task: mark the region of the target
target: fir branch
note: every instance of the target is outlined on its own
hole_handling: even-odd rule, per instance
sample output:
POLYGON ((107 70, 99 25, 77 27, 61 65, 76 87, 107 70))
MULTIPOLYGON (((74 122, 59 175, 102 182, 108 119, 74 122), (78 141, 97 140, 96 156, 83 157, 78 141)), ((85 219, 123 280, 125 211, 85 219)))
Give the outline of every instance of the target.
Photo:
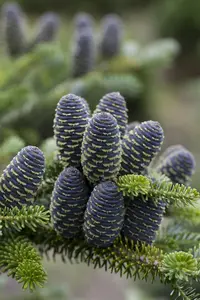
POLYGON ((195 246, 199 245, 200 239, 200 234, 197 232, 192 232, 189 230, 183 227, 182 224, 178 224, 175 222, 171 223, 169 223, 169 225, 163 228, 161 228, 157 235, 155 243, 155 246, 162 250, 166 252, 169 252, 175 250, 179 250, 186 251, 191 248, 195 246))
POLYGON ((175 185, 170 182, 164 182, 164 181, 160 183, 156 182, 151 184, 151 188, 148 194, 144 197, 149 197, 156 202, 159 200, 161 200, 165 202, 169 205, 169 204, 173 204, 176 207, 182 207, 187 205, 191 205, 195 203, 199 200, 200 196, 199 192, 195 189, 190 187, 187 187, 182 184, 175 184, 175 185))
POLYGON ((37 235, 32 234, 32 241, 38 246, 41 253, 49 258, 49 252, 53 254, 54 260, 59 254, 64 262, 68 259, 72 262, 74 261, 79 262, 84 262, 89 265, 111 271, 111 273, 118 273, 122 276, 125 275, 129 278, 133 278, 135 279, 139 278, 147 280, 149 278, 153 279, 159 274, 159 278, 163 277, 159 270, 163 256, 163 251, 153 246, 140 243, 134 243, 134 242, 122 237, 117 238, 112 246, 106 248, 94 247, 88 244, 83 238, 75 239, 65 239, 60 236, 52 229, 50 227, 41 229, 37 235))
POLYGON ((2 272, 8 272, 8 276, 14 277, 18 282, 23 283, 23 288, 26 289, 28 288, 32 290, 37 286, 42 286, 46 280, 46 274, 42 266, 41 262, 41 258, 37 251, 29 241, 25 237, 21 236, 16 237, 10 236, 9 238, 7 237, 3 238, 0 245, 0 266, 2 272), (32 270, 37 269, 34 271, 32 270))
POLYGON ((117 183, 124 196, 133 197, 140 194, 143 195, 143 200, 146 201, 150 198, 156 203, 159 201, 162 201, 169 205, 172 204, 176 207, 182 207, 186 205, 194 204, 200 197, 199 193, 195 188, 187 187, 182 184, 174 184, 170 182, 166 181, 161 178, 157 181, 152 182, 146 177, 132 174, 130 175, 126 175, 119 177, 117 183))
POLYGON ((174 217, 175 220, 178 220, 184 223, 186 223, 193 226, 197 226, 200 225, 200 208, 198 207, 194 207, 192 206, 184 208, 186 207, 182 206, 184 207, 175 207, 173 206, 169 208, 168 212, 171 217, 174 217))
POLYGON ((163 274, 166 280, 171 282, 176 281, 181 281, 188 282, 190 278, 191 279, 196 279, 199 274, 198 261, 191 253, 189 253, 181 251, 177 251, 166 254, 165 253, 162 263, 160 267, 160 270, 163 274))
POLYGON ((16 230, 20 231, 23 228, 27 227, 31 229, 32 231, 36 231, 36 230, 38 226, 43 226, 49 222, 49 220, 50 216, 48 211, 46 211, 44 206, 40 206, 36 205, 37 206, 24 206, 20 209, 16 207, 12 208, 13 209, 8 208, 0 209, 0 219, 2 228, 6 228, 10 229, 12 227, 16 230))
POLYGON ((123 194, 123 196, 133 197, 137 197, 139 194, 144 195, 145 195, 149 192, 150 188, 150 182, 148 178, 144 176, 140 175, 123 175, 125 176, 120 176, 117 180, 117 184, 119 189, 123 194))
POLYGON ((38 285, 38 287, 42 288, 43 286, 44 281, 46 281, 46 275, 43 269, 42 264, 39 263, 34 260, 28 259, 24 259, 23 261, 19 263, 18 267, 16 268, 16 272, 15 277, 18 282, 23 284, 22 288, 24 289, 28 289, 28 288, 32 291, 36 289, 38 285))
POLYGON ((191 286, 177 285, 175 286, 174 286, 173 290, 170 295, 174 297, 174 299, 179 300, 200 300, 200 296, 199 292, 198 295, 195 290, 191 286))

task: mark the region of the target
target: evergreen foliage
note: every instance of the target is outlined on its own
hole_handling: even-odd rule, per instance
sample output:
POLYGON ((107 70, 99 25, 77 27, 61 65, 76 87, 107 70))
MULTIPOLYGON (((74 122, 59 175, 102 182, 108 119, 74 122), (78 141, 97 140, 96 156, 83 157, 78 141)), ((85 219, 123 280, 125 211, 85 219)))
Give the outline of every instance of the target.
MULTIPOLYGON (((104 60, 100 57, 100 53, 97 48, 96 39, 97 33, 93 24, 92 17, 82 13, 75 17, 74 26, 74 36, 66 40, 66 49, 63 50, 62 44, 56 42, 52 44, 40 42, 29 51, 34 43, 37 33, 43 32, 43 25, 39 22, 36 35, 31 39, 29 38, 25 45, 25 50, 19 58, 11 61, 8 57, 2 61, 2 67, 0 71, 0 122, 2 141, 8 137, 7 128, 13 135, 16 134, 25 141, 26 144, 34 144, 39 145, 42 140, 51 136, 51 125, 55 107, 59 98, 66 94, 71 93, 75 94, 86 99, 90 105, 92 112, 95 108, 97 103, 102 96, 115 91, 121 93, 126 99, 128 107, 130 111, 130 121, 135 119, 139 120, 143 120, 147 118, 147 106, 145 100, 148 93, 148 82, 152 77, 152 73, 157 67, 163 68, 173 61, 177 53, 177 44, 174 40, 168 41, 162 40, 159 46, 155 43, 148 45, 153 47, 153 51, 147 51, 146 47, 142 47, 136 56, 128 55, 121 50, 118 56, 108 60, 104 60), (80 30, 77 30, 81 27, 77 25, 79 21, 88 24, 80 30), (82 43, 82 48, 77 48, 78 42, 82 43), (74 47, 70 47, 71 43, 71 39, 74 47), (174 44, 174 48, 168 45, 174 44), (162 51, 162 57, 159 56, 162 51)), ((58 31, 58 24, 56 15, 48 14, 47 17, 49 25, 51 19, 58 31)))

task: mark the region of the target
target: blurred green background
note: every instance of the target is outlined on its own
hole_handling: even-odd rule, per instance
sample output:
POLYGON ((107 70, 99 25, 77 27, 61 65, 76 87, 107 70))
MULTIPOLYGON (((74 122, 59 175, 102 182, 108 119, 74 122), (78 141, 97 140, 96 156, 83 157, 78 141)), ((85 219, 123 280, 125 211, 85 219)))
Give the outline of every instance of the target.
MULTIPOLYGON (((53 133, 52 128, 56 104, 62 95, 72 92, 85 97, 93 110, 99 99, 108 92, 119 90, 127 100, 129 112, 129 121, 143 121, 148 119, 159 120, 165 132, 165 139, 163 150, 168 146, 174 144, 182 144, 194 154, 197 163, 196 172, 193 179, 193 186, 199 188, 200 162, 200 153, 199 132, 200 120, 199 116, 200 106, 200 0, 107 0, 85 1, 75 0, 70 2, 62 0, 18 0, 25 15, 26 25, 26 40, 30 42, 37 33, 39 17, 50 10, 56 12, 60 18, 59 29, 55 41, 48 43, 41 43, 31 51, 12 58, 8 52, 4 33, 4 25, 3 14, 1 14, 0 46, 0 165, 2 169, 19 149, 28 144, 39 145, 50 160, 55 144, 52 138, 53 133), (74 16, 83 11, 92 14, 94 21, 94 39, 97 46, 101 30, 100 22, 103 15, 110 13, 117 13, 122 18, 124 31, 120 53, 111 59, 105 60, 97 57, 93 71, 74 79, 72 73, 73 66, 74 16)), ((159 284, 154 286, 142 283, 134 283, 118 276, 93 269, 81 264, 64 264, 58 259, 57 263, 44 261, 50 277, 46 289, 32 294, 26 293, 22 294, 19 286, 14 282, 3 277, 0 283, 1 299, 53 300, 55 299, 68 300, 134 300, 169 299, 169 290, 161 288, 159 284)), ((0 0, 0 10, 7 1, 0 0)))

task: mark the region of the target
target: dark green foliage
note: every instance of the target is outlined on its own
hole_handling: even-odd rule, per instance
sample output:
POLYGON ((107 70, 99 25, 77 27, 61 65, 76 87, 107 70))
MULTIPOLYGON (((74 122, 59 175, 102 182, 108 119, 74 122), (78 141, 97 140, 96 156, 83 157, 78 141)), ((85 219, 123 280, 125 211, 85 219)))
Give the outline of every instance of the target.
POLYGON ((167 151, 165 156, 164 156, 163 160, 158 167, 157 170, 163 174, 164 174, 170 178, 170 179, 173 183, 177 183, 188 184, 190 181, 193 174, 195 170, 195 161, 194 157, 188 150, 178 145, 173 148, 171 146, 167 151))
POLYGON ((129 107, 133 105, 132 104, 142 92, 144 87, 143 87, 142 83, 139 78, 140 77, 135 74, 129 74, 125 73, 120 74, 116 74, 112 73, 114 74, 105 74, 104 78, 103 78, 105 86, 105 90, 104 94, 114 92, 112 91, 117 91, 121 93, 124 97, 128 103, 127 102, 127 106, 129 103, 129 107))
POLYGON ((89 195, 87 186, 85 182, 81 173, 74 167, 70 167, 63 170, 56 181, 52 196, 51 204, 50 208, 51 214, 51 218, 54 229, 61 235, 66 238, 73 238, 79 236, 82 230, 83 221, 86 205, 89 195))
MULTIPOLYGON (((153 2, 155 0, 134 0, 130 2, 130 0, 124 0, 123 2, 120 0, 116 0, 115 5, 116 6, 113 6, 113 2, 110 0, 103 0, 94 2, 88 1, 90 2, 84 2, 77 0, 70 3, 70 5, 62 0, 57 0, 56 2, 53 0, 48 0, 44 3, 39 0, 30 0, 27 4, 26 0, 16 0, 21 3, 22 3, 26 10, 32 14, 33 13, 40 13, 44 11, 48 8, 54 10, 60 11, 64 11, 68 14, 72 14, 77 12, 78 11, 87 10, 85 11, 95 12, 99 14, 103 14, 108 12, 109 11, 114 11, 118 13, 126 12, 126 10, 135 7, 142 7, 147 5, 153 2)), ((7 0, 1 0, 1 3, 5 2, 7 0)))
POLYGON ((55 234, 55 231, 49 230, 48 233, 45 229, 46 234, 44 239, 44 232, 40 232, 37 236, 32 234, 32 240, 37 244, 42 245, 41 249, 41 253, 48 256, 49 252, 53 250, 53 257, 60 255, 65 262, 67 256, 71 262, 83 262, 89 265, 93 264, 94 268, 104 268, 107 272, 109 269, 111 273, 118 273, 122 276, 135 279, 139 278, 146 279, 154 279, 159 274, 160 278, 162 278, 162 274, 160 273, 159 268, 163 258, 163 251, 151 245, 139 244, 129 240, 126 238, 118 237, 110 247, 105 248, 97 247, 90 245, 84 240, 80 238, 78 239, 65 239, 55 234))
POLYGON ((3 28, 4 32, 4 36, 6 44, 6 47, 9 55, 15 57, 20 55, 24 52, 25 44, 25 33, 24 22, 22 12, 20 7, 17 3, 13 2, 14 3, 5 3, 2 8, 3 28))
POLYGON ((131 240, 144 242, 148 244, 152 244, 155 239, 157 230, 158 230, 163 217, 163 214, 165 209, 165 205, 162 201, 158 201, 158 203, 154 203, 150 197, 145 203, 141 197, 136 197, 130 201, 125 215, 123 230, 123 234, 131 240))
POLYGON ((32 202, 37 192, 38 187, 41 183, 44 172, 44 157, 42 152, 39 148, 32 146, 27 146, 20 151, 13 159, 11 162, 3 172, 0 181, 0 187, 1 207, 21 207, 22 205, 26 205, 32 202))
POLYGON ((78 31, 75 32, 73 44, 72 62, 71 71, 73 77, 80 77, 86 74, 94 69, 95 59, 95 48, 93 32, 92 28, 87 28, 87 26, 84 30, 82 29, 78 31))
POLYGON ((86 239, 89 244, 100 247, 107 247, 113 244, 114 241, 120 233, 123 225, 124 213, 124 202, 123 197, 121 192, 119 192, 117 187, 114 183, 110 181, 105 182, 101 183, 95 187, 88 201, 84 219, 84 224, 83 228, 86 239))
POLYGON ((163 129, 158 122, 152 121, 147 121, 142 123, 126 134, 122 142, 122 151, 123 149, 122 158, 121 169, 120 174, 122 175, 129 174, 133 173, 140 174, 144 173, 154 157, 160 150, 164 137, 163 129))
POLYGON ((109 113, 102 113, 94 114, 90 120, 85 132, 83 140, 82 149, 82 153, 81 162, 84 174, 90 182, 94 184, 98 183, 103 180, 104 181, 114 179, 117 175, 119 171, 120 167, 121 159, 121 149, 120 132, 117 123, 116 119, 109 113))
POLYGON ((45 208, 45 207, 41 205, 29 206, 23 205, 20 209, 16 207, 16 206, 11 209, 6 207, 1 209, 0 210, 0 214, 1 226, 4 228, 12 228, 19 231, 23 229, 24 228, 29 228, 33 231, 36 231, 39 226, 41 226, 46 225, 49 221, 49 217, 50 217, 49 213, 45 208))
POLYGON ((70 165, 76 167, 80 167, 81 153, 81 146, 84 132, 86 126, 88 122, 88 115, 86 107, 83 102, 81 98, 73 94, 64 95, 60 100, 57 105, 55 117, 54 122, 54 136, 56 140, 56 145, 57 143, 60 158, 66 166, 70 165))
POLYGON ((48 12, 41 16, 39 20, 38 19, 37 31, 33 40, 29 46, 28 47, 29 50, 32 50, 37 44, 47 42, 52 42, 55 38, 57 34, 57 32, 59 28, 59 16, 56 14, 52 12, 48 12))
POLYGON ((135 103, 137 99, 141 94, 143 90, 142 82, 140 80, 137 76, 125 73, 121 74, 106 74, 99 72, 94 72, 96 73, 91 73, 75 82, 72 86, 72 90, 75 94, 85 98, 88 102, 93 110, 95 109, 97 104, 102 96, 108 93, 112 93, 113 91, 117 91, 121 93, 129 103, 129 109, 135 103))
POLYGON ((192 45, 195 52, 195 47, 198 41, 198 35, 200 31, 200 26, 198 20, 198 12, 200 8, 200 4, 198 0, 193 0, 192 3, 188 0, 177 1, 175 2, 172 0, 165 0, 161 3, 157 2, 159 3, 157 12, 160 16, 162 14, 163 17, 159 25, 161 35, 164 36, 176 37, 180 41, 183 46, 183 51, 186 53, 187 50, 191 50, 192 45))
POLYGON ((108 59, 109 59, 119 54, 121 49, 122 31, 122 22, 119 16, 118 16, 114 14, 110 14, 105 16, 102 21, 102 27, 101 40, 99 45, 99 49, 101 57, 108 59))
POLYGON ((104 95, 102 99, 100 99, 99 104, 98 103, 96 110, 95 109, 94 114, 96 113, 107 112, 113 115, 116 119, 120 130, 121 137, 122 139, 126 131, 126 128, 128 120, 128 116, 127 111, 126 102, 123 96, 118 92, 114 92, 104 95))

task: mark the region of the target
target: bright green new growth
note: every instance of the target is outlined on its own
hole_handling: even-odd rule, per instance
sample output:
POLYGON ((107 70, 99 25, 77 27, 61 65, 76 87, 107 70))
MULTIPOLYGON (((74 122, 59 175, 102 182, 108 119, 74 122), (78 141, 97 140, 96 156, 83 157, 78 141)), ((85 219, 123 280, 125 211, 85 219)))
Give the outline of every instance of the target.
POLYGON ((179 251, 181 252, 174 252, 166 255, 164 258, 160 270, 165 274, 165 278, 171 280, 183 280, 188 281, 190 277, 195 277, 199 275, 199 268, 197 259, 194 258, 192 254, 179 251))
POLYGON ((125 176, 120 176, 117 181, 117 184, 119 189, 123 194, 125 196, 132 197, 136 197, 141 194, 142 195, 147 195, 151 187, 150 182, 145 176, 139 175, 123 175, 125 176))
POLYGON ((0 266, 2 271, 4 272, 8 271, 8 275, 16 278, 19 283, 23 282, 23 288, 26 289, 28 288, 32 290, 37 286, 42 287, 46 279, 46 274, 42 266, 41 262, 41 258, 38 252, 28 240, 22 236, 17 237, 3 238, 0 245, 0 266))
POLYGON ((143 200, 146 201, 149 197, 156 203, 161 200, 165 202, 167 205, 172 204, 177 207, 183 207, 184 205, 195 204, 200 197, 199 193, 196 189, 179 184, 174 185, 170 182, 160 181, 162 182, 151 182, 147 177, 140 175, 136 175, 127 175, 121 176, 117 179, 117 183, 119 190, 123 192, 123 195, 134 198, 139 195, 143 195, 143 200))

